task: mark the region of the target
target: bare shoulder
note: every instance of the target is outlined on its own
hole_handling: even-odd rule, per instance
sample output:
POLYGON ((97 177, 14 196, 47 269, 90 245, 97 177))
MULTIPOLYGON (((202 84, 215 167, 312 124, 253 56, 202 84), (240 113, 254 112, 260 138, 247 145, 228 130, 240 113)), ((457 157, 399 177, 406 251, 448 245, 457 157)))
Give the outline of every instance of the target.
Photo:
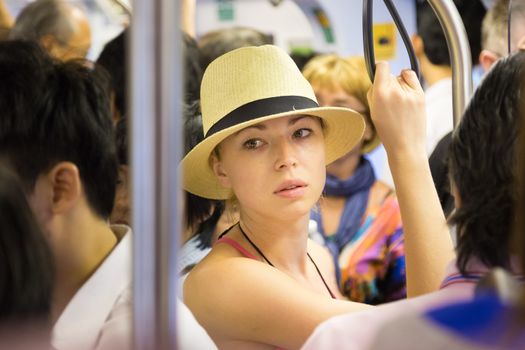
POLYGON ((241 256, 227 245, 214 247, 210 254, 191 271, 184 284, 184 301, 198 320, 206 327, 207 324, 213 327, 217 326, 224 321, 226 317, 234 318, 237 311, 246 309, 254 298, 258 298, 258 294, 275 285, 281 283, 278 271, 259 261, 241 256))
POLYGON ((332 256, 330 252, 326 247, 321 245, 313 240, 309 239, 308 242, 308 252, 317 263, 322 263, 325 267, 333 270, 333 261, 332 256))
POLYGON ((191 305, 194 300, 198 300, 201 305, 201 298, 212 297, 216 296, 212 294, 219 292, 223 288, 208 288, 211 286, 220 286, 225 283, 232 284, 238 279, 243 277, 243 269, 246 269, 245 264, 250 265, 250 261, 237 255, 229 246, 218 246, 214 247, 210 253, 199 263, 191 271, 185 281, 184 286, 184 300, 192 309, 191 305), (235 271, 239 269, 242 271, 235 271))
MULTIPOLYGON (((332 316, 351 311, 362 309, 360 305, 352 305, 348 302, 342 303, 326 297, 321 297, 316 293, 305 288, 289 276, 270 266, 259 261, 239 256, 234 256, 228 250, 213 252, 190 273, 184 286, 184 300, 198 321, 219 345, 234 341, 254 342, 288 348, 299 348, 318 324, 332 316)), ((322 254, 322 247, 316 247, 314 255, 322 254)))
MULTIPOLYGON (((296 288, 295 283, 288 278, 283 278, 277 270, 259 261, 239 256, 232 256, 218 251, 211 254, 193 269, 189 275, 184 285, 184 300, 200 324, 204 327, 219 346, 232 341, 257 342, 268 344, 283 344, 278 329, 271 327, 276 324, 274 310, 286 308, 286 304, 291 301, 296 288), (282 292, 291 286, 293 290, 289 293, 282 292)), ((302 333, 306 334, 306 329, 312 332, 314 325, 304 328, 302 333)))

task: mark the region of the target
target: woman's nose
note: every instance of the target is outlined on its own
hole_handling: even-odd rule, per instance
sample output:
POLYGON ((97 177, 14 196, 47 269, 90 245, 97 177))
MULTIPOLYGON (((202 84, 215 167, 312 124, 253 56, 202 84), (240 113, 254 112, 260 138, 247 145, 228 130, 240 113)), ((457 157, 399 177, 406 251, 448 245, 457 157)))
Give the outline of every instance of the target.
POLYGON ((293 146, 290 144, 289 140, 283 138, 274 143, 274 151, 276 155, 275 168, 276 170, 280 170, 296 166, 297 164, 297 160, 293 146))

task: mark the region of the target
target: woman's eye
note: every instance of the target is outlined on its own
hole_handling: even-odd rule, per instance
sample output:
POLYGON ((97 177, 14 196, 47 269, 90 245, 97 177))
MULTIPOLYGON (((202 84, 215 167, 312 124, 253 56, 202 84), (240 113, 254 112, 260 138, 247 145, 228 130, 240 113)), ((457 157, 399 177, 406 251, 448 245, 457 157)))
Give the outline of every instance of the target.
POLYGON ((293 136, 296 138, 304 138, 308 136, 312 133, 312 130, 308 128, 301 128, 303 129, 298 129, 298 130, 294 132, 293 136))
POLYGON ((257 139, 250 139, 243 143, 244 148, 249 149, 255 149, 260 147, 263 143, 261 140, 257 139))

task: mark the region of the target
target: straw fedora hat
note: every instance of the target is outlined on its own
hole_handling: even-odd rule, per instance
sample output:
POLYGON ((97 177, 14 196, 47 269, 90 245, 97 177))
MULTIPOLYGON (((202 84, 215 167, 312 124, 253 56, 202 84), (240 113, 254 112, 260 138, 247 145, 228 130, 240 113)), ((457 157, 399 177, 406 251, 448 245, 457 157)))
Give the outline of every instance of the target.
POLYGON ((287 53, 275 46, 267 45, 256 47, 244 47, 222 55, 210 64, 204 74, 201 86, 201 104, 204 139, 185 156, 180 165, 183 169, 183 188, 192 193, 209 199, 228 199, 232 197, 232 191, 221 186, 211 168, 209 160, 211 154, 217 145, 230 135, 251 125, 272 119, 294 115, 310 115, 322 118, 325 143, 326 163, 331 163, 351 150, 362 137, 365 127, 364 120, 360 114, 350 109, 337 107, 319 107, 312 88, 287 53))

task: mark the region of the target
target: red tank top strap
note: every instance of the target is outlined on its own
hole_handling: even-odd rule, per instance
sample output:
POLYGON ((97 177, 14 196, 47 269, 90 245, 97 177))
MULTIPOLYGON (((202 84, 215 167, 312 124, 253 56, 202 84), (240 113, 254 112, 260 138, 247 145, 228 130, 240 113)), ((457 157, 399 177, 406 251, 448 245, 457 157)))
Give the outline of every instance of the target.
POLYGON ((237 242, 234 240, 228 237, 223 237, 218 240, 217 240, 215 244, 218 244, 223 243, 229 245, 235 249, 244 256, 251 259, 258 260, 260 260, 258 258, 253 255, 249 252, 237 242))

